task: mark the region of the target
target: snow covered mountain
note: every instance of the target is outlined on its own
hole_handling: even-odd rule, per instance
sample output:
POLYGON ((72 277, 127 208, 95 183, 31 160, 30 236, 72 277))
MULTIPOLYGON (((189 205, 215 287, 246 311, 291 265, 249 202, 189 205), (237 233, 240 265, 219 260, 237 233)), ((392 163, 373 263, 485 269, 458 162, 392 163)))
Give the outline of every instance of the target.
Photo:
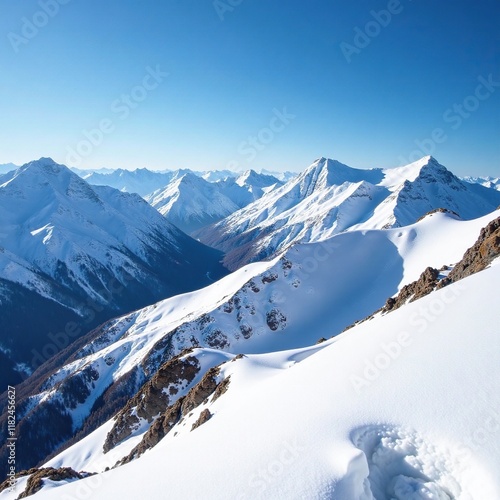
POLYGON ((8 163, 6 164, 0 164, 0 174, 3 174, 9 172, 18 168, 18 166, 17 166, 12 163, 8 163))
POLYGON ((468 176, 461 179, 465 181, 474 184, 478 184, 483 186, 489 188, 500 190, 500 178, 496 177, 486 176, 488 177, 474 177, 468 176))
MULTIPOLYGON (((246 498, 410 499, 477 500, 498 498, 500 457, 495 437, 498 429, 500 346, 498 335, 497 283, 500 278, 498 234, 500 226, 498 213, 465 223, 446 213, 434 213, 408 228, 354 232, 338 235, 322 243, 298 245, 270 263, 251 264, 204 291, 167 300, 131 319, 132 330, 122 323, 85 346, 72 363, 48 378, 42 394, 31 402, 31 408, 41 406, 66 384, 68 374, 84 369, 95 370, 93 381, 99 386, 106 371, 126 370, 125 366, 154 367, 157 361, 148 348, 176 323, 174 342, 195 332, 181 329, 183 322, 203 313, 198 332, 224 325, 227 333, 231 324, 218 318, 237 310, 240 324, 252 315, 252 294, 264 311, 268 298, 292 315, 269 332, 253 332, 245 341, 195 349, 154 368, 154 375, 115 417, 46 463, 45 468, 18 478, 15 491, 2 490, 0 499, 13 499, 26 488, 31 494, 44 485, 37 498, 94 498, 136 497, 163 498, 167 490, 172 497, 217 499, 246 498), (384 292, 382 281, 392 282, 393 291, 415 276, 417 268, 459 260, 465 246, 475 241, 480 225, 489 225, 474 247, 490 250, 489 268, 368 321, 313 347, 306 344, 324 334, 319 317, 295 335, 289 330, 298 301, 292 294, 325 292, 321 283, 332 288, 330 308, 338 313, 354 303, 350 294, 340 297, 336 291, 355 289, 361 303, 369 300, 370 292, 384 292), (375 281, 364 273, 369 267, 358 252, 371 254, 381 275, 375 281), (274 350, 273 336, 281 337, 283 347, 295 346, 294 350, 274 350), (209 302, 219 296, 219 312, 205 313, 209 302), (292 283, 287 296, 278 300, 287 280, 292 283), (339 282, 324 273, 332 266, 339 282), (383 244, 384 239, 396 248, 392 255, 383 244), (136 347, 122 356, 127 342, 136 347), (238 287, 247 274, 246 290, 238 287)), ((334 313, 330 312, 331 335, 336 333, 334 313)), ((70 419, 80 418, 83 411, 70 411, 70 419)), ((317 315, 327 312, 325 296, 323 309, 315 311, 317 315)), ((476 258, 468 251, 463 259, 476 258)), ((160 356, 167 343, 156 350, 160 356)), ((307 314, 307 303, 300 309, 307 314)))
POLYGON ((262 175, 250 170, 237 177, 228 177, 223 180, 215 182, 209 182, 192 172, 177 172, 166 187, 145 196, 146 200, 171 222, 188 234, 195 232, 227 217, 241 208, 258 199, 264 194, 282 184, 275 177, 262 175))
POLYGON ((146 196, 145 200, 160 212, 170 222, 188 234, 220 220, 235 212, 239 207, 221 192, 218 183, 211 183, 190 172, 176 174, 168 185, 146 196))
POLYGON ((0 342, 2 355, 35 368, 41 361, 34 363, 34 357, 45 359, 59 350, 50 336, 63 331, 67 343, 113 315, 143 306, 159 299, 206 285, 224 273, 219 263, 221 255, 190 238, 172 225, 139 196, 120 192, 110 187, 91 186, 64 166, 57 164, 49 158, 42 158, 0 177, 0 294, 2 313, 0 317, 0 342), (72 324, 70 335, 67 326, 72 324))
POLYGON ((464 219, 475 218, 490 212, 500 205, 500 195, 498 191, 462 181, 431 157, 426 157, 407 166, 390 169, 378 169, 362 170, 352 168, 333 160, 320 158, 301 174, 283 186, 266 194, 256 201, 221 221, 198 232, 195 236, 208 245, 221 250, 226 254, 224 262, 229 269, 236 269, 244 264, 269 257, 297 242, 318 241, 347 230, 398 227, 410 224, 429 211, 441 207, 456 212, 464 219))
POLYGON ((119 169, 107 171, 94 171, 88 172, 81 170, 76 172, 91 185, 108 186, 113 187, 123 192, 136 193, 144 197, 144 196, 165 186, 181 171, 151 171, 145 168, 132 171, 123 169, 119 169))
POLYGON ((35 437, 26 446, 36 445, 37 452, 18 453, 27 460, 19 464, 27 469, 65 443, 76 433, 80 432, 80 437, 95 429, 118 410, 160 367, 187 348, 213 348, 232 355, 240 353, 259 354, 287 349, 303 348, 321 339, 339 334, 343 329, 379 308, 405 285, 415 280, 427 266, 439 267, 457 262, 467 247, 474 243, 481 227, 500 214, 496 212, 477 220, 461 221, 448 213, 435 213, 408 227, 387 230, 355 231, 337 235, 323 242, 296 245, 272 261, 250 264, 204 289, 171 298, 108 322, 95 331, 85 344, 74 348, 70 357, 47 378, 29 382, 32 390, 28 398, 19 402, 18 417, 23 432, 35 437))
POLYGON ((284 184, 272 175, 259 174, 252 170, 248 170, 237 177, 229 177, 218 182, 217 185, 223 194, 229 198, 240 208, 241 208, 257 200, 267 193, 284 184))

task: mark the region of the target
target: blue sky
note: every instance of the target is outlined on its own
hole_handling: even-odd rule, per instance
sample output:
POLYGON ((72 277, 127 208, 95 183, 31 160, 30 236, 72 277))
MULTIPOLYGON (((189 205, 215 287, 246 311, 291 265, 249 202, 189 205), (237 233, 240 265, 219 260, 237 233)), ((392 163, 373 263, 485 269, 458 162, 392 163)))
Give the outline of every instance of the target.
POLYGON ((141 0, 24 0, 20 2, 0 0, 0 135, 0 163, 22 163, 47 155, 59 162, 83 168, 209 168, 302 170, 321 155, 361 168, 398 166, 430 153, 457 174, 500 175, 500 6, 499 1, 372 0, 343 1, 323 0, 141 0))

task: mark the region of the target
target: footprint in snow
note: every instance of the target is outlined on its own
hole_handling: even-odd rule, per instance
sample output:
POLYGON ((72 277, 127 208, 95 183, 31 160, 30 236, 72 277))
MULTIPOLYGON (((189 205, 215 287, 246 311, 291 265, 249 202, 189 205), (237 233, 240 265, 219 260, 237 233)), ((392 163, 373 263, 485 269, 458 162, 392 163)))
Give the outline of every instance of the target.
POLYGON ((352 443, 363 453, 369 473, 364 484, 364 500, 454 500, 479 498, 467 491, 461 479, 465 463, 461 464, 458 459, 446 451, 425 440, 414 431, 390 425, 369 425, 354 430, 351 434, 352 443))

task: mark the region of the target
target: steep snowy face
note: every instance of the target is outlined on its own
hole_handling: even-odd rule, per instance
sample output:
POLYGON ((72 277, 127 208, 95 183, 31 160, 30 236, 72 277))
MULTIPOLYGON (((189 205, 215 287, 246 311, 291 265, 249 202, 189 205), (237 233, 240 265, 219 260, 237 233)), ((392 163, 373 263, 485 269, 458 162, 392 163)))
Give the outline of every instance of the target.
POLYGON ((220 191, 218 184, 209 182, 191 173, 184 173, 173 178, 171 182, 165 187, 156 191, 145 197, 146 201, 159 211, 167 220, 188 234, 210 224, 218 221, 238 210, 238 206, 220 191))
POLYGON ((269 257, 297 242, 318 241, 346 230, 397 227, 409 225, 431 210, 442 207, 455 212, 465 219, 479 217, 494 210, 500 203, 499 191, 461 181, 431 157, 426 157, 409 165, 392 169, 378 169, 362 170, 352 168, 333 160, 320 158, 301 174, 284 185, 264 195, 260 199, 219 222, 196 233, 201 241, 226 253, 224 261, 229 268, 235 269, 246 263, 269 257))
POLYGON ((26 351, 43 346, 47 341, 46 335, 55 328, 64 330, 67 321, 83 321, 82 333, 104 317, 142 306, 173 294, 203 286, 224 272, 218 263, 221 254, 191 239, 171 224, 138 195, 123 193, 109 187, 93 187, 68 169, 46 158, 27 164, 1 178, 0 195, 0 290, 6 306, 0 321, 2 334, 0 342, 6 350, 17 352, 22 344, 22 362, 29 362, 26 351), (92 316, 92 321, 81 320, 92 316), (31 347, 28 339, 35 341, 31 347))

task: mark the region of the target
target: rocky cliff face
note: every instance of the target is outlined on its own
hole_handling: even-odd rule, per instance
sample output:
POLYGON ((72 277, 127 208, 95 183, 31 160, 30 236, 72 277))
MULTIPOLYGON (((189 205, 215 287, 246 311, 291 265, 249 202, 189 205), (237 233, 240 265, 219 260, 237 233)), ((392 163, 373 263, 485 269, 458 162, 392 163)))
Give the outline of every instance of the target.
POLYGON ((196 358, 188 355, 185 352, 163 364, 157 372, 125 406, 117 415, 114 426, 108 434, 103 448, 106 453, 132 434, 136 430, 140 427, 142 421, 146 421, 150 424, 154 419, 177 401, 179 395, 193 380, 200 370, 200 364, 196 358))
MULTIPOLYGON (((144 435, 141 441, 129 454, 121 460, 120 465, 127 463, 142 455, 146 451, 152 448, 168 434, 176 424, 180 423, 184 417, 189 416, 197 407, 206 402, 208 402, 208 398, 212 395, 211 402, 215 401, 220 396, 227 391, 229 384, 229 377, 219 381, 220 371, 220 366, 216 366, 208 370, 199 383, 192 387, 186 395, 176 400, 173 404, 168 406, 157 418, 144 435)), ((191 431, 195 429, 210 419, 212 415, 209 410, 206 408, 200 412, 199 417, 192 426, 191 431)))
POLYGON ((490 265, 500 254, 500 217, 490 222, 486 227, 484 227, 481 231, 478 239, 474 245, 466 251, 460 262, 455 266, 446 279, 444 279, 441 286, 444 286, 452 282, 455 282, 477 272, 481 271, 490 265))

